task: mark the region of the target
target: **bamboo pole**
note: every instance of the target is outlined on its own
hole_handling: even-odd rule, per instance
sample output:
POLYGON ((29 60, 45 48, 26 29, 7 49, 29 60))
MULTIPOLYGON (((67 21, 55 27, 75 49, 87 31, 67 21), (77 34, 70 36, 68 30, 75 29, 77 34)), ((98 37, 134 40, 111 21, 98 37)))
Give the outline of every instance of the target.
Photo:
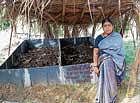
POLYGON ((9 44, 8 53, 8 57, 10 54, 12 41, 13 29, 13 22, 11 25, 11 31, 10 38, 9 42, 10 40, 9 44))

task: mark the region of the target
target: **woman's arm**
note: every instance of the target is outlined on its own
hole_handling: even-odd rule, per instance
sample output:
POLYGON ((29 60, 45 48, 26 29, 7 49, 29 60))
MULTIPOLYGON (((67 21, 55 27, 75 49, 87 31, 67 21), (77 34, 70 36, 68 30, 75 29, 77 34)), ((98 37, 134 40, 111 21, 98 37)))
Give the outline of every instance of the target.
POLYGON ((94 48, 93 51, 93 66, 98 66, 98 61, 99 53, 99 49, 98 48, 94 48))
POLYGON ((93 62, 91 66, 92 66, 91 69, 91 71, 94 71, 98 76, 99 74, 98 61, 99 55, 99 49, 98 48, 94 48, 93 51, 93 62))

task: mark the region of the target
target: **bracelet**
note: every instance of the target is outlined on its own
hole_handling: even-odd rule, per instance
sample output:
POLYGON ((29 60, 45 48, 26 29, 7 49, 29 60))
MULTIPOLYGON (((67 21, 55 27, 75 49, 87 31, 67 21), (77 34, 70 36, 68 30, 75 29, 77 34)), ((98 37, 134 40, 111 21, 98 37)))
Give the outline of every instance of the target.
POLYGON ((92 66, 95 67, 99 67, 97 66, 92 66))
POLYGON ((91 64, 92 67, 98 67, 98 65, 91 64))

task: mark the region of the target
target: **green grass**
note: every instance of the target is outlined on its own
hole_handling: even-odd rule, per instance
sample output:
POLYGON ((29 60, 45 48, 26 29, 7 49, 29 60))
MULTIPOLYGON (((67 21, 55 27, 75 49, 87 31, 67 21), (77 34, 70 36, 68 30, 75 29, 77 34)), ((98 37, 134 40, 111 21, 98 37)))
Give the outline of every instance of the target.
POLYGON ((125 80, 128 81, 130 79, 130 75, 131 67, 130 69, 131 64, 133 64, 135 58, 136 48, 134 46, 133 41, 125 41, 124 43, 125 53, 126 55, 125 54, 126 63, 126 67, 127 65, 126 70, 125 80))
POLYGON ((134 62, 136 49, 134 46, 133 42, 131 41, 127 41, 123 43, 125 44, 124 45, 126 56, 126 64, 129 65, 130 65, 134 62))

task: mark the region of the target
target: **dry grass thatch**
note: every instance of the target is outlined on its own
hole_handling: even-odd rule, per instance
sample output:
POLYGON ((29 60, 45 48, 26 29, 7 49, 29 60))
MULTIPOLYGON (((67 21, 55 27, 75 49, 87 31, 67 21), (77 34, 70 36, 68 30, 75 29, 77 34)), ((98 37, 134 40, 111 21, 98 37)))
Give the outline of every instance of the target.
MULTIPOLYGON (((94 30, 99 22, 104 18, 106 17, 110 17, 120 22, 120 28, 125 29, 127 22, 131 19, 135 17, 135 15, 139 15, 140 10, 139 7, 139 0, 1 0, 0 4, 1 8, 5 8, 5 17, 13 21, 12 23, 14 26, 14 22, 18 16, 22 16, 25 17, 28 23, 38 22, 46 33, 51 35, 50 23, 51 24, 53 24, 52 28, 56 28, 56 25, 63 25, 64 27, 64 31, 67 32, 67 37, 69 33, 68 32, 70 27, 68 26, 72 26, 73 35, 79 33, 81 29, 84 29, 91 24, 92 25, 94 25, 93 33, 94 35, 94 30)), ((50 36, 52 38, 53 36, 54 35, 50 36)))
POLYGON ((99 22, 102 18, 107 17, 111 17, 115 18, 123 15, 124 14, 128 14, 128 15, 134 14, 137 7, 136 6, 136 1, 132 0, 1 0, 6 2, 1 2, 2 7, 3 6, 6 6, 7 8, 8 17, 9 17, 12 19, 16 18, 19 15, 23 15, 28 18, 26 19, 28 20, 31 18, 39 19, 43 21, 47 24, 48 22, 52 22, 58 24, 67 24, 71 25, 78 24, 91 24, 95 22, 99 22))

